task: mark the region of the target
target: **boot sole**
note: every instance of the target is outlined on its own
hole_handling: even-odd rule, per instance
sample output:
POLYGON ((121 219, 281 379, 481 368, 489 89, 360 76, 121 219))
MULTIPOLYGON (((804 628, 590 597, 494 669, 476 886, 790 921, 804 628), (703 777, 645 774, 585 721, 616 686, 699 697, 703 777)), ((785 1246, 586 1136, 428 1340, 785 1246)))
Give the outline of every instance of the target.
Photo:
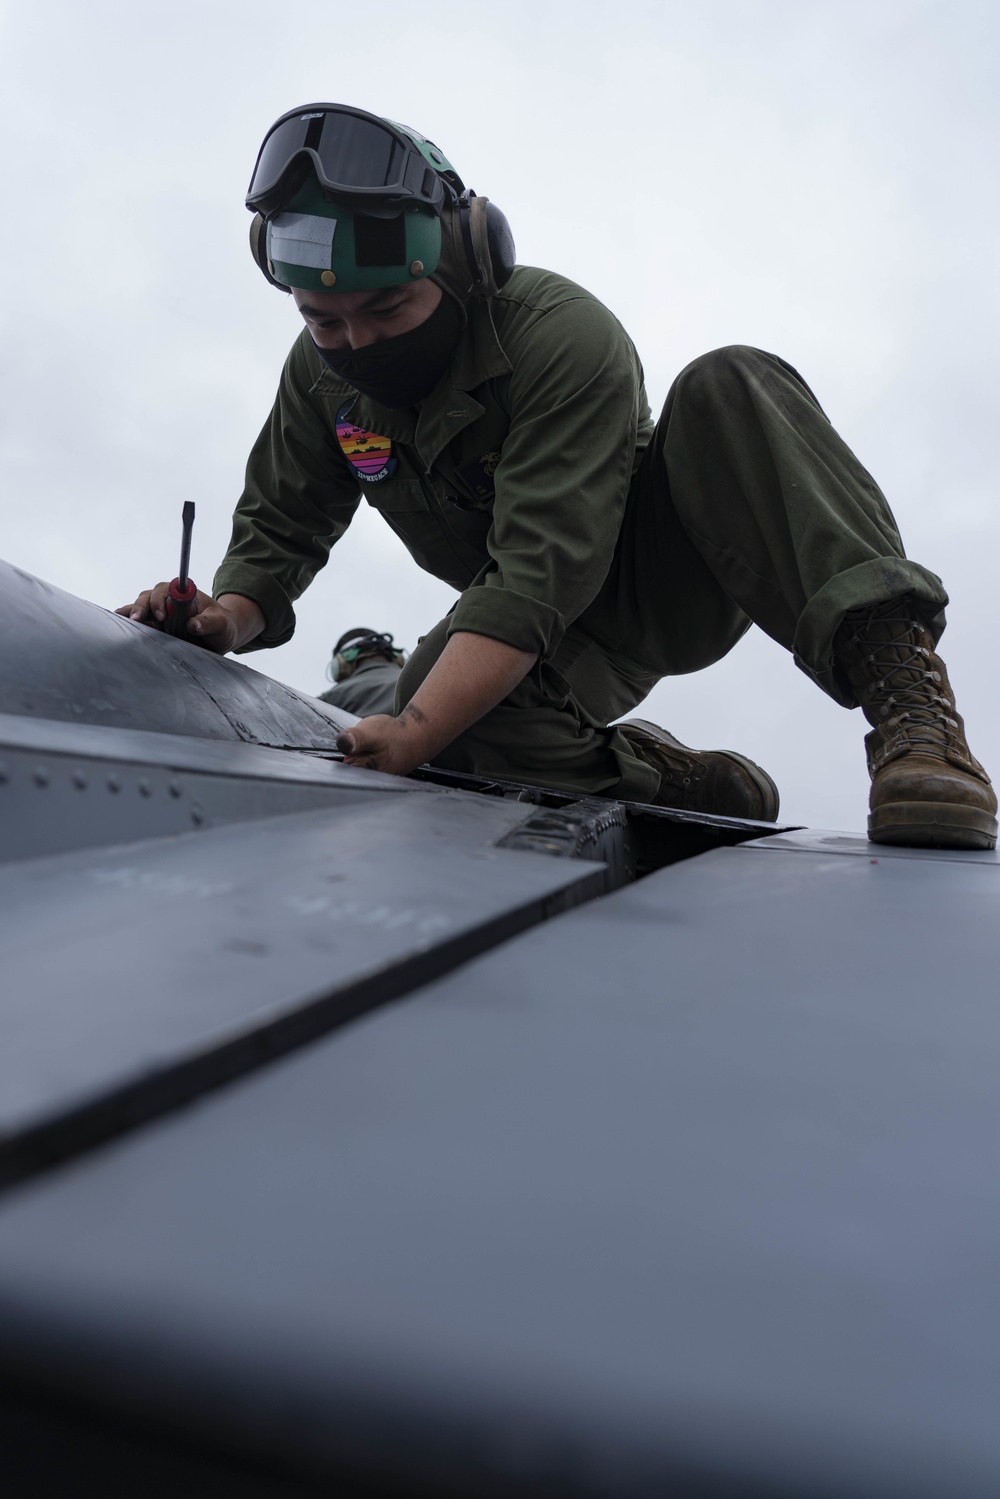
MULTIPOLYGON (((772 822, 777 820, 780 803, 780 798, 777 786, 765 770, 750 759, 735 751, 715 751, 736 762, 747 772, 760 794, 764 810, 752 820, 772 822)), ((697 756, 697 751, 679 741, 674 735, 649 721, 635 718, 624 721, 614 726, 620 728, 634 728, 642 731, 655 742, 666 742, 675 748, 697 756)))
POLYGON ((996 818, 985 812, 960 804, 917 802, 897 802, 877 809, 870 814, 868 822, 868 837, 871 842, 917 847, 990 850, 996 847, 998 827, 996 818))

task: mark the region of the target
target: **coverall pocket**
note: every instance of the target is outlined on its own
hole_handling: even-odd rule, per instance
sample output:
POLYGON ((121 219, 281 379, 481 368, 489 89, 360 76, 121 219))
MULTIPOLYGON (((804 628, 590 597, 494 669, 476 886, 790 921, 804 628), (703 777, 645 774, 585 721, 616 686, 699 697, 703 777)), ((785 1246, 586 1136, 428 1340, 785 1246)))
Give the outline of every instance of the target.
POLYGON ((429 507, 427 499, 418 482, 392 478, 377 485, 363 486, 362 491, 368 504, 378 510, 388 514, 427 511, 429 507))

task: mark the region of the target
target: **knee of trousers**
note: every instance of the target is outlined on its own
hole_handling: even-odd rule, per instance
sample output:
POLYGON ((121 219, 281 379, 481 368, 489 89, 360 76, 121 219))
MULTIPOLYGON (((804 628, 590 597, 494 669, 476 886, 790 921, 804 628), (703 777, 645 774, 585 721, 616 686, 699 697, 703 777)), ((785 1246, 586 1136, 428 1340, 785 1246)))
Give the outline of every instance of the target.
POLYGON ((697 406, 711 405, 719 394, 732 386, 734 380, 742 384, 748 377, 760 372, 769 361, 773 363, 774 357, 752 346, 730 345, 713 350, 699 356, 685 367, 676 378, 673 389, 673 395, 697 406))

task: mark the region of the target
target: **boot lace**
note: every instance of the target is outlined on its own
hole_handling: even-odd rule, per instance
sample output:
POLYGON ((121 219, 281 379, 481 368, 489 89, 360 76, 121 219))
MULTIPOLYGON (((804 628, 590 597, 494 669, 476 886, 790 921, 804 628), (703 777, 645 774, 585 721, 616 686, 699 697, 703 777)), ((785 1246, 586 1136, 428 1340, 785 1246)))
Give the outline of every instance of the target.
POLYGON ((860 621, 854 621, 849 636, 850 645, 869 680, 869 711, 876 713, 882 726, 904 735, 911 743, 961 751, 961 728, 952 699, 941 690, 945 680, 935 665, 936 656, 923 642, 926 637, 923 627, 905 612, 877 610, 868 611, 860 621))

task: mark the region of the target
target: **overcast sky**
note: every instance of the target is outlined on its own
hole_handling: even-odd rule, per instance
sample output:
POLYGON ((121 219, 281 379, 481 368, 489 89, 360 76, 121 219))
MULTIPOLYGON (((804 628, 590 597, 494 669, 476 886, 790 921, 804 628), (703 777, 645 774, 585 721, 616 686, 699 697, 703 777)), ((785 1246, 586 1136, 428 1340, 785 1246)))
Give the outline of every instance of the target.
MULTIPOLYGON (((349 102, 408 122, 438 142, 467 181, 508 213, 522 262, 558 269, 606 300, 637 342, 656 410, 676 373, 696 354, 729 342, 753 343, 780 354, 802 371, 832 419, 888 494, 910 555, 942 575, 953 601, 943 647, 976 753, 1000 775, 1000 709, 995 628, 998 557, 998 51, 1000 4, 978 0, 744 0, 472 3, 266 4, 250 1, 0 0, 0 167, 4 189, 0 470, 3 494, 2 556, 70 591, 112 607, 176 570, 181 502, 198 502, 192 572, 205 588, 223 552, 248 450, 269 410, 282 361, 298 329, 291 301, 268 287, 249 259, 244 191, 262 134, 281 111, 316 98, 349 102)), ((862 718, 830 703, 756 630, 721 664, 695 676, 662 682, 642 710, 692 745, 737 747, 767 766, 782 789, 783 816, 817 826, 862 829, 867 791, 862 718)), ((331 643, 349 625, 385 628, 409 645, 454 601, 452 590, 421 573, 367 506, 301 604, 295 640, 248 663, 305 691, 321 691, 331 643)))

